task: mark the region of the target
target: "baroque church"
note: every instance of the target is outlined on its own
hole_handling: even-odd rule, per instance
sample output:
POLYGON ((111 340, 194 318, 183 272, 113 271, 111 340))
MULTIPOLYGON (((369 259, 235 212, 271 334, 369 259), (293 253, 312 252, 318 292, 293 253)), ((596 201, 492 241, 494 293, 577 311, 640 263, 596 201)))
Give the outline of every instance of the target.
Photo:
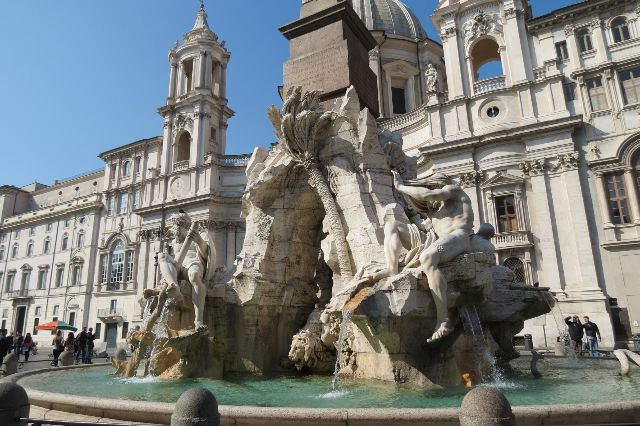
MULTIPOLYGON (((404 151, 416 161, 419 177, 440 171, 456 179, 473 201, 476 228, 487 222, 496 228, 495 244, 499 263, 512 269, 518 282, 552 289, 561 311, 528 321, 522 334, 532 334, 535 346, 554 346, 558 333, 560 315, 588 315, 600 327, 604 347, 628 341, 640 330, 640 292, 635 279, 640 253, 640 6, 636 0, 587 0, 535 17, 528 0, 441 0, 431 16, 440 40, 429 39, 418 17, 401 0, 346 0, 370 33, 369 65, 375 76, 376 95, 359 93, 367 106, 378 115, 379 128, 401 135, 404 151)), ((162 136, 139 141, 99 154, 105 163, 104 169, 54 183, 54 185, 0 186, 0 319, 3 328, 35 333, 35 325, 57 319, 95 328, 99 343, 111 347, 123 343, 129 329, 141 323, 143 309, 139 301, 144 290, 157 284, 157 253, 165 249, 168 216, 182 209, 191 215, 203 233, 213 231, 218 269, 232 268, 244 241, 244 224, 240 213, 249 155, 225 156, 227 122, 233 115, 226 98, 226 67, 231 55, 208 25, 206 12, 201 7, 193 27, 169 53, 169 87, 166 105, 159 109, 165 123, 162 136)), ((50 333, 38 332, 35 339, 49 344, 50 333)), ((304 0, 303 6, 309 7, 329 0, 304 0)))

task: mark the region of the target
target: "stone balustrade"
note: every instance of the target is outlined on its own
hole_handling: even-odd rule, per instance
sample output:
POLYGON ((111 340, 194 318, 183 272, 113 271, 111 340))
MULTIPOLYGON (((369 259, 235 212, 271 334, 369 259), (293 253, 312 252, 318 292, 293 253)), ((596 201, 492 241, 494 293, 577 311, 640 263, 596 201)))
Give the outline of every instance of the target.
POLYGON ((518 247, 528 246, 532 245, 532 237, 530 231, 514 231, 512 232, 508 232, 500 233, 493 237, 492 241, 497 250, 518 247))
POLYGON ((474 83, 474 94, 480 94, 490 92, 496 90, 502 89, 506 87, 506 80, 505 76, 500 76, 486 79, 478 81, 474 83))
POLYGON ((380 122, 380 128, 387 129, 393 131, 397 131, 418 123, 422 122, 426 117, 426 112, 424 108, 420 107, 420 108, 402 115, 397 116, 380 122))
POLYGON ((111 318, 126 319, 126 315, 123 309, 112 309, 108 308, 106 309, 98 309, 97 312, 97 317, 100 318, 111 318))

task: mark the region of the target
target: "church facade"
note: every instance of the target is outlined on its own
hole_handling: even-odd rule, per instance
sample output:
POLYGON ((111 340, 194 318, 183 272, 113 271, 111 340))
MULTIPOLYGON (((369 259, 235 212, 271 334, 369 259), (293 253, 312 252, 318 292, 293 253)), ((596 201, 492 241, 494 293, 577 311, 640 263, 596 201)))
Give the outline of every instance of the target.
POLYGON ((216 261, 214 268, 232 267, 244 237, 244 225, 240 217, 241 199, 246 181, 245 170, 249 155, 225 155, 227 122, 234 115, 226 100, 226 67, 231 55, 208 25, 205 10, 200 8, 194 26, 169 53, 170 79, 166 105, 158 110, 164 121, 163 135, 139 141, 99 154, 105 165, 103 169, 49 185, 33 184, 22 188, 0 186, 0 319, 2 327, 12 331, 31 332, 36 340, 46 347, 51 341, 50 332, 36 331, 35 326, 51 321, 62 320, 78 327, 92 327, 97 336, 96 346, 114 347, 123 344, 129 330, 142 323, 143 305, 141 301, 144 290, 158 285, 157 253, 163 251, 169 238, 167 219, 180 210, 186 211, 198 225, 198 230, 205 236, 212 230, 215 237, 216 261))
MULTIPOLYGON (((376 79, 380 129, 401 133, 405 152, 416 159, 420 176, 441 171, 453 177, 473 199, 476 227, 485 222, 494 225, 498 262, 513 270, 519 282, 551 289, 559 303, 554 313, 528 321, 522 334, 532 334, 535 346, 554 346, 563 317, 571 314, 588 315, 601 329, 604 347, 629 340, 640 331, 640 292, 635 274, 640 257, 640 7, 635 0, 586 0, 535 18, 527 0, 441 0, 431 18, 441 40, 430 40, 417 16, 400 0, 350 0, 351 5, 377 42, 367 58, 376 79)), ((234 115, 226 100, 226 67, 231 55, 208 26, 202 9, 192 30, 169 52, 170 74, 167 104, 158 110, 165 122, 162 136, 139 141, 100 154, 105 169, 50 185, 0 186, 0 320, 3 328, 33 332, 36 324, 58 319, 99 329, 99 342, 113 346, 124 339, 129 329, 142 321, 141 292, 157 283, 156 254, 165 248, 168 216, 181 209, 189 213, 203 230, 215 230, 216 268, 231 268, 244 240, 244 224, 240 214, 248 156, 225 156, 227 121, 234 115)), ((35 336, 48 344, 49 334, 35 336)))

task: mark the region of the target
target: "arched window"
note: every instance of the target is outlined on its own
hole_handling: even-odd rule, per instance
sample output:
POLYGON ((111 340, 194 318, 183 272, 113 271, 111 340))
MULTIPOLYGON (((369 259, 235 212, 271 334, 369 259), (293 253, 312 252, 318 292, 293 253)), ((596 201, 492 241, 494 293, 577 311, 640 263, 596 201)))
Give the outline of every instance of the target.
POLYGON ((71 286, 78 286, 82 285, 82 276, 83 260, 80 258, 73 258, 71 265, 71 286))
POLYGON ((44 242, 43 248, 43 252, 44 254, 48 254, 50 251, 51 242, 50 238, 46 238, 44 242))
POLYGON ((635 172, 636 190, 640 195, 640 150, 636 155, 635 160, 633 163, 634 170, 635 172))
POLYGON ((79 248, 83 247, 84 246, 85 238, 84 232, 80 232, 77 236, 77 241, 76 247, 79 248))
POLYGON ((63 250, 63 251, 68 249, 68 235, 66 234, 64 234, 62 239, 61 250, 63 250))
POLYGON ((122 240, 118 240, 112 245, 111 256, 111 270, 110 283, 119 283, 123 281, 125 258, 125 246, 122 240))
POLYGON ((31 241, 30 240, 27 246, 27 254, 26 252, 27 257, 29 257, 33 255, 33 251, 34 243, 31 241))
POLYGON ((190 157, 191 143, 191 135, 187 132, 183 132, 180 137, 176 146, 176 153, 175 160, 176 162, 189 161, 190 157))
POLYGON ((495 40, 489 38, 485 38, 478 41, 473 48, 471 53, 473 70, 475 77, 475 81, 477 81, 504 76, 499 46, 495 40))
POLYGON ((593 49, 593 47, 589 30, 585 28, 579 31, 578 30, 577 37, 579 48, 581 53, 589 51, 593 49))
POLYGON ((122 164, 122 176, 125 177, 129 177, 131 174, 131 162, 128 160, 122 164))
POLYGON ((11 255, 12 258, 17 258, 19 253, 19 246, 17 243, 13 245, 11 255))
POLYGON ((611 22, 611 29, 614 43, 617 43, 631 39, 629 28, 626 17, 618 17, 611 22))
POLYGON ((525 270, 523 262, 519 259, 515 257, 512 257, 505 260, 503 264, 506 267, 512 270, 514 274, 514 281, 517 283, 526 283, 526 277, 525 270))

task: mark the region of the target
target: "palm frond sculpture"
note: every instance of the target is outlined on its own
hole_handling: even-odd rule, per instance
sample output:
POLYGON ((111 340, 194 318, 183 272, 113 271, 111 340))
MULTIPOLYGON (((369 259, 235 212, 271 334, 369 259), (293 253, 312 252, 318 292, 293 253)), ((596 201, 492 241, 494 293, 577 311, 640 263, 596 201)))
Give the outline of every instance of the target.
POLYGON ((319 92, 315 91, 302 93, 300 86, 288 90, 282 111, 275 106, 271 106, 268 110, 268 116, 271 121, 284 152, 305 169, 309 176, 309 182, 316 192, 320 199, 330 223, 331 234, 335 242, 341 275, 345 283, 352 279, 352 271, 349 250, 344 230, 334 197, 322 172, 318 156, 323 142, 327 140, 330 129, 338 114, 331 111, 325 112, 321 109, 319 101, 319 92))

